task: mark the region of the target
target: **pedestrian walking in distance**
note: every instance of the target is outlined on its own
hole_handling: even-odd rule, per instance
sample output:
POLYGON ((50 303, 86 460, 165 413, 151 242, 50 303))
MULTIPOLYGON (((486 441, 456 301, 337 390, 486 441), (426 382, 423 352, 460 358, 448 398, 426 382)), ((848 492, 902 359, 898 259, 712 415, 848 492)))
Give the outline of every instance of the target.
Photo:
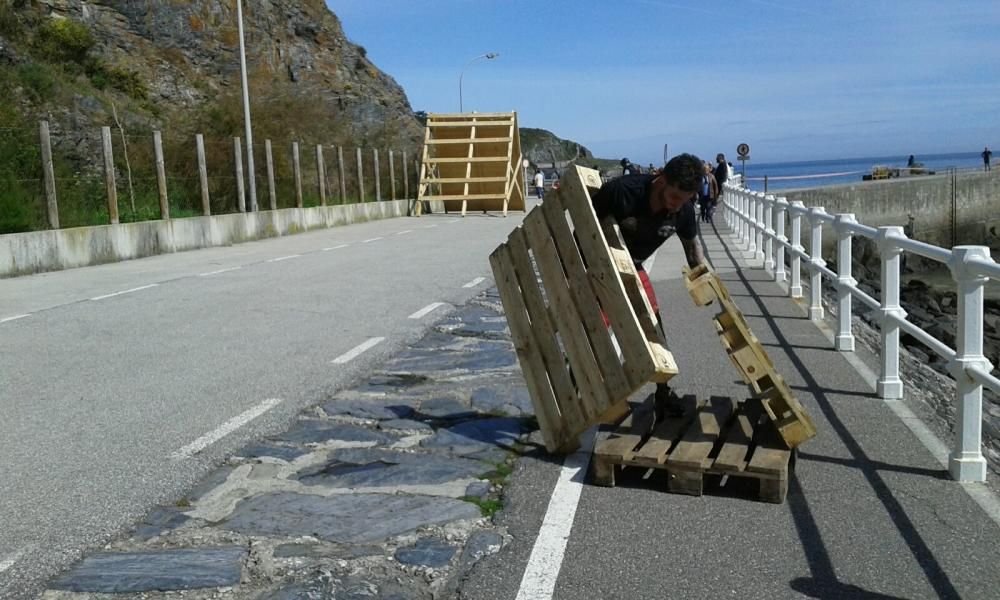
POLYGON ((991 171, 991 160, 992 152, 986 146, 981 154, 984 162, 984 171, 991 171))
POLYGON ((535 188, 537 199, 543 199, 544 191, 544 176, 541 170, 536 170, 533 181, 533 184, 535 188))

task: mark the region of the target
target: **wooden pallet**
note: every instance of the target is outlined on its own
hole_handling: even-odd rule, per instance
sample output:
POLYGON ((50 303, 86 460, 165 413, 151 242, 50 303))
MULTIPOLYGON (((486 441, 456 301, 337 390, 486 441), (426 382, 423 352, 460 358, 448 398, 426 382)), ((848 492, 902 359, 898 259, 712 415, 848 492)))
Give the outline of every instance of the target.
POLYGON ((654 469, 666 471, 668 492, 699 496, 703 494, 707 475, 759 481, 758 498, 765 502, 783 503, 787 492, 789 473, 793 464, 793 451, 786 447, 758 400, 753 399, 738 403, 729 398, 715 397, 708 401, 695 401, 693 397, 685 397, 686 411, 681 418, 657 413, 650 403, 635 408, 622 422, 599 433, 593 456, 593 480, 597 485, 614 486, 616 472, 625 469, 654 469))
POLYGON ((575 166, 563 173, 560 190, 547 194, 541 205, 532 209, 504 242, 489 257, 518 355, 547 449, 551 452, 568 452, 578 447, 578 435, 596 423, 621 419, 628 410, 626 399, 648 382, 666 382, 678 372, 672 356, 660 342, 656 319, 632 261, 614 225, 600 226, 591 203, 590 190, 602 184, 597 171, 575 166))
POLYGON ((816 428, 810 417, 793 394, 782 376, 776 371, 773 363, 759 341, 750 329, 742 313, 731 299, 718 299, 723 310, 714 320, 719 337, 729 357, 744 380, 751 388, 764 407, 766 413, 789 448, 795 448, 816 435, 816 428))
POLYGON ((522 158, 516 113, 462 113, 458 114, 429 114, 427 118, 415 215, 420 216, 424 200, 438 200, 444 204, 446 212, 460 201, 462 216, 469 210, 502 210, 505 217, 508 210, 525 210, 525 190, 521 164, 522 158))
POLYGON ((698 306, 705 306, 711 304, 716 298, 731 299, 728 290, 722 281, 707 264, 701 264, 692 269, 685 266, 682 269, 685 285, 694 302, 698 306))

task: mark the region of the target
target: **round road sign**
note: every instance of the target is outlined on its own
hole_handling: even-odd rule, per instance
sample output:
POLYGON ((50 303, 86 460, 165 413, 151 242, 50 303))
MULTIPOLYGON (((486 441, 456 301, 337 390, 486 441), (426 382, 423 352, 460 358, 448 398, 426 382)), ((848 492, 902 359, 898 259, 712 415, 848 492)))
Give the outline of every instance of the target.
POLYGON ((522 164, 523 168, 528 168, 530 165, 530 163, 528 159, 523 159, 522 164))
POLYGON ((744 143, 740 143, 737 148, 737 152, 740 157, 745 157, 749 155, 750 148, 748 144, 744 143))

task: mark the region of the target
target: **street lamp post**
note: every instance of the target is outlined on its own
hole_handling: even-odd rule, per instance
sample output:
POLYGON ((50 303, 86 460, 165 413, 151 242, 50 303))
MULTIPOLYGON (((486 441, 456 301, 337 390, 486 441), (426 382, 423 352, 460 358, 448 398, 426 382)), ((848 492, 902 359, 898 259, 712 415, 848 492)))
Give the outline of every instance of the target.
POLYGON ((483 59, 491 60, 499 57, 499 53, 494 52, 490 52, 476 57, 469 62, 462 70, 460 74, 459 84, 460 100, 460 113, 464 112, 463 108, 462 89, 462 82, 464 75, 464 71, 471 65, 478 60, 483 59))
POLYGON ((257 204, 254 165, 252 132, 249 99, 249 95, 243 21, 242 0, 237 0, 238 25, 240 60, 242 90, 244 114, 247 157, 249 200, 248 212, 255 212, 258 208, 257 204))

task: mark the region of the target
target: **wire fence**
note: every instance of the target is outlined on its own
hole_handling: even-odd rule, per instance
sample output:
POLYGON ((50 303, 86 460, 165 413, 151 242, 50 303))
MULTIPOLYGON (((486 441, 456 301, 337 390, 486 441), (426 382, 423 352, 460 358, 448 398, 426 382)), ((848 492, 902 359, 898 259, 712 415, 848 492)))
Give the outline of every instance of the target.
POLYGON ((37 127, 0 128, 0 234, 49 229, 101 225, 117 222, 129 222, 233 213, 252 209, 249 186, 254 185, 257 211, 403 199, 405 189, 415 195, 417 188, 416 148, 390 149, 322 144, 314 140, 258 139, 250 150, 244 140, 203 138, 204 161, 200 160, 195 136, 160 134, 162 167, 158 163, 153 131, 131 131, 110 127, 88 132, 48 133, 48 123, 41 122, 37 127), (253 152, 253 174, 249 172, 248 150, 253 152), (298 146, 298 169, 294 157, 294 146, 298 146), (208 210, 202 201, 207 191, 208 210))

